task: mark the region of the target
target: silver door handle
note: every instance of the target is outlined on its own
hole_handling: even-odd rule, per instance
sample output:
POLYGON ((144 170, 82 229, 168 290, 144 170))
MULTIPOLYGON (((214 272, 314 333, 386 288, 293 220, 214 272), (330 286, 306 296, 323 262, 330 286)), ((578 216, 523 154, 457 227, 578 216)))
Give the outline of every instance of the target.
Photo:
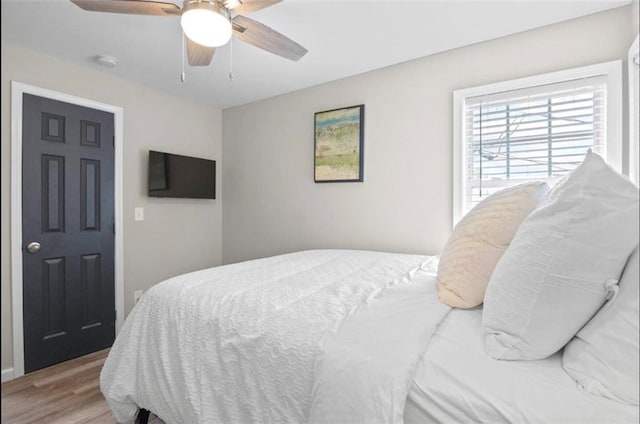
POLYGON ((40 243, 36 242, 31 242, 27 244, 27 248, 28 252, 33 253, 37 253, 40 249, 41 247, 40 243))

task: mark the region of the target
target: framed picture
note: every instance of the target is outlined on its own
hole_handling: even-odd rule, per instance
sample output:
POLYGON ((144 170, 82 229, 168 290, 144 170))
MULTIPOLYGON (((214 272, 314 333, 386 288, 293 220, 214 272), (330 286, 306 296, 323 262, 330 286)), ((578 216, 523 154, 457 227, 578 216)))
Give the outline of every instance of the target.
POLYGON ((314 179, 316 183, 327 182, 363 182, 363 153, 364 131, 364 104, 348 107, 315 113, 314 138, 314 179))

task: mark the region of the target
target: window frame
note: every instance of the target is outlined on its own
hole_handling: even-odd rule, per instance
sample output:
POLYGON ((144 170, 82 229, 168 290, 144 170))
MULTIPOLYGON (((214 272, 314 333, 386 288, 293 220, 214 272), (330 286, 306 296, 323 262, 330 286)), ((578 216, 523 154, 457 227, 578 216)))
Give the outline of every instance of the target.
POLYGON ((465 115, 466 99, 509 91, 519 90, 568 81, 599 76, 607 76, 607 131, 605 144, 607 153, 606 161, 619 172, 623 171, 622 161, 623 145, 623 116, 622 63, 621 59, 607 62, 553 72, 457 90, 453 91, 453 227, 464 215, 463 207, 464 203, 465 184, 467 180, 465 145, 465 115))

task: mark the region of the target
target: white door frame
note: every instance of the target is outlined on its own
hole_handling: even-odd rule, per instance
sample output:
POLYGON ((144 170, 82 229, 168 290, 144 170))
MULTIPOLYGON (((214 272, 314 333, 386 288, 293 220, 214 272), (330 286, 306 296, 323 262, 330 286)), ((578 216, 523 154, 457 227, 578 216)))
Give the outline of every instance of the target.
POLYGON ((11 270, 13 346, 13 379, 24 375, 24 343, 23 310, 22 211, 22 140, 23 94, 30 94, 112 113, 114 117, 115 152, 114 163, 115 255, 115 283, 116 335, 124 322, 123 210, 123 108, 14 81, 11 81, 11 270))

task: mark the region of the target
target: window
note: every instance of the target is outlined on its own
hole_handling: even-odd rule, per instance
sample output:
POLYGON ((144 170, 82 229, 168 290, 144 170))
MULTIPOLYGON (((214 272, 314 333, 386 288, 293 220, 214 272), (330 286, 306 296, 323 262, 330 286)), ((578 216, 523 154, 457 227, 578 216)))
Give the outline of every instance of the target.
POLYGON ((601 64, 462 90, 454 91, 454 224, 467 212, 485 197, 506 187, 529 181, 547 181, 551 185, 578 166, 589 148, 603 156, 612 166, 621 171, 622 129, 621 114, 621 61, 601 64))

